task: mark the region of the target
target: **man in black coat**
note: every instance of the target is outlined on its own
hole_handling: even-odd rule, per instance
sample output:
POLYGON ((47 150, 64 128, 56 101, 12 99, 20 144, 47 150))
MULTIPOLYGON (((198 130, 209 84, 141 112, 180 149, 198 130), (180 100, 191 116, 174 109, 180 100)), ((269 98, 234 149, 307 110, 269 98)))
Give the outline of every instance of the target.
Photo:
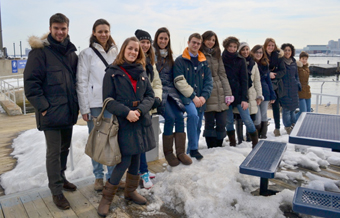
POLYGON ((76 80, 76 70, 78 58, 75 53, 76 47, 70 42, 68 34, 69 28, 69 19, 61 13, 57 13, 50 18, 50 33, 41 38, 35 37, 30 37, 29 42, 33 50, 29 54, 24 74, 24 86, 26 97, 35 109, 37 126, 40 131, 44 131, 47 146, 46 157, 46 164, 49 186, 53 196, 53 202, 61 209, 66 209, 70 208, 70 204, 62 193, 62 189, 69 191, 75 191, 77 187, 66 180, 65 173, 68 153, 71 142, 72 132, 73 125, 77 122, 78 112, 78 103, 75 86, 76 80))

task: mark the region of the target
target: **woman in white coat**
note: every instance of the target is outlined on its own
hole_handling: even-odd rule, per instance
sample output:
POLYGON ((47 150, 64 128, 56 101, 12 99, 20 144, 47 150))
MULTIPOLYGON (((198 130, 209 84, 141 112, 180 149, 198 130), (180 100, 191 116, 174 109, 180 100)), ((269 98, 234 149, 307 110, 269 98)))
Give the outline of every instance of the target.
MULTIPOLYGON (((78 61, 77 74, 77 91, 80 111, 84 120, 87 122, 88 128, 90 133, 93 127, 92 117, 96 117, 100 114, 103 105, 102 94, 102 87, 106 66, 114 61, 118 53, 118 49, 110 33, 110 25, 105 19, 98 19, 94 24, 89 47, 80 52, 78 61)), ((104 175, 103 165, 92 160, 93 170, 96 180, 95 179, 94 189, 100 192, 103 188, 103 179, 104 175)), ((107 166, 108 171, 106 175, 107 181, 111 175, 113 168, 115 168, 107 166)), ((111 114, 105 110, 104 117, 111 117, 111 114)))

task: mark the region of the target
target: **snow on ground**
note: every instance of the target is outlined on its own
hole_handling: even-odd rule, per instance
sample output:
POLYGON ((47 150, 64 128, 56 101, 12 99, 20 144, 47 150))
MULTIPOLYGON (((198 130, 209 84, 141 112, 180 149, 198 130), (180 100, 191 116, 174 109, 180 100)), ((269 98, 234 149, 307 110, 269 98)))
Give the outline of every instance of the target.
MULTIPOLYGON (((228 142, 224 141, 224 148, 207 149, 205 141, 201 136, 200 141, 200 151, 204 157, 201 161, 193 160, 193 164, 189 166, 180 165, 176 167, 165 166, 167 171, 158 174, 154 180, 154 187, 149 190, 139 190, 144 195, 152 196, 145 215, 157 212, 163 204, 189 217, 284 217, 283 212, 278 208, 283 205, 291 205, 294 192, 289 190, 284 190, 272 197, 253 196, 250 192, 256 190, 259 186, 259 177, 244 175, 239 173, 239 166, 251 150, 251 142, 244 142, 236 147, 229 147, 228 142)), ((11 171, 1 175, 1 184, 7 194, 39 187, 47 186, 47 178, 45 166, 45 151, 46 153, 44 134, 35 129, 24 132, 15 139, 12 145, 14 149, 12 155, 18 159, 17 166, 11 171)), ((303 181, 304 186, 320 190, 327 190, 340 192, 340 181, 319 177, 311 173, 295 172, 289 171, 300 166, 320 172, 320 167, 326 167, 330 164, 340 165, 340 154, 335 152, 330 149, 289 144, 281 163, 281 172, 276 173, 276 178, 294 181, 303 181)), ((90 158, 83 153, 88 135, 86 126, 75 125, 72 140, 74 165, 75 169, 71 171, 70 157, 66 174, 70 181, 92 175, 92 168, 90 158)), ((268 140, 288 142, 288 135, 281 129, 282 136, 274 138, 273 131, 274 126, 272 122, 268 131, 268 140)), ((163 141, 160 134, 160 146, 163 141)))
POLYGON ((6 113, 4 109, 3 109, 1 105, 0 106, 0 113, 6 113))

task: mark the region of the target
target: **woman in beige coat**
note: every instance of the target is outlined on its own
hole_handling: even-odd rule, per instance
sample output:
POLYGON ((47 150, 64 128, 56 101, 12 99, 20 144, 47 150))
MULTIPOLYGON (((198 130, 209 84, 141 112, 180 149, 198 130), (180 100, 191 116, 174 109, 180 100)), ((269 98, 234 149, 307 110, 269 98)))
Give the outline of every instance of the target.
POLYGON ((203 135, 206 139, 206 141, 208 148, 221 147, 224 139, 226 135, 226 128, 225 130, 227 115, 227 109, 233 98, 232 93, 222 60, 221 53, 217 36, 213 31, 207 31, 202 35, 203 41, 200 51, 205 55, 211 71, 213 80, 213 89, 210 97, 207 101, 206 109, 204 114, 205 118, 205 129, 203 135))
MULTIPOLYGON (((250 115, 252 120, 255 121, 256 117, 256 114, 258 110, 258 106, 263 100, 261 82, 259 70, 257 64, 250 55, 250 48, 247 42, 241 42, 240 46, 238 51, 240 55, 246 59, 248 74, 249 77, 248 82, 249 90, 248 88, 249 108, 250 115)), ((236 130, 238 138, 238 144, 241 144, 244 138, 243 137, 243 122, 241 118, 237 109, 234 109, 233 112, 235 114, 236 126, 236 130)), ((247 141, 251 141, 248 132, 247 133, 247 141)))

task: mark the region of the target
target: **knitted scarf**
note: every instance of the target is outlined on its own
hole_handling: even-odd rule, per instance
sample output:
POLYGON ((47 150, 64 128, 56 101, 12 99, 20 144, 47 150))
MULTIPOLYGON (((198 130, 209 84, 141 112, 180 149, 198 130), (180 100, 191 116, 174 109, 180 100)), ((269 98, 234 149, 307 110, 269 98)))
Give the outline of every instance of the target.
POLYGON ((141 64, 133 63, 129 63, 125 62, 121 65, 119 66, 123 67, 134 80, 138 80, 141 75, 144 71, 144 69, 142 65, 141 64))

